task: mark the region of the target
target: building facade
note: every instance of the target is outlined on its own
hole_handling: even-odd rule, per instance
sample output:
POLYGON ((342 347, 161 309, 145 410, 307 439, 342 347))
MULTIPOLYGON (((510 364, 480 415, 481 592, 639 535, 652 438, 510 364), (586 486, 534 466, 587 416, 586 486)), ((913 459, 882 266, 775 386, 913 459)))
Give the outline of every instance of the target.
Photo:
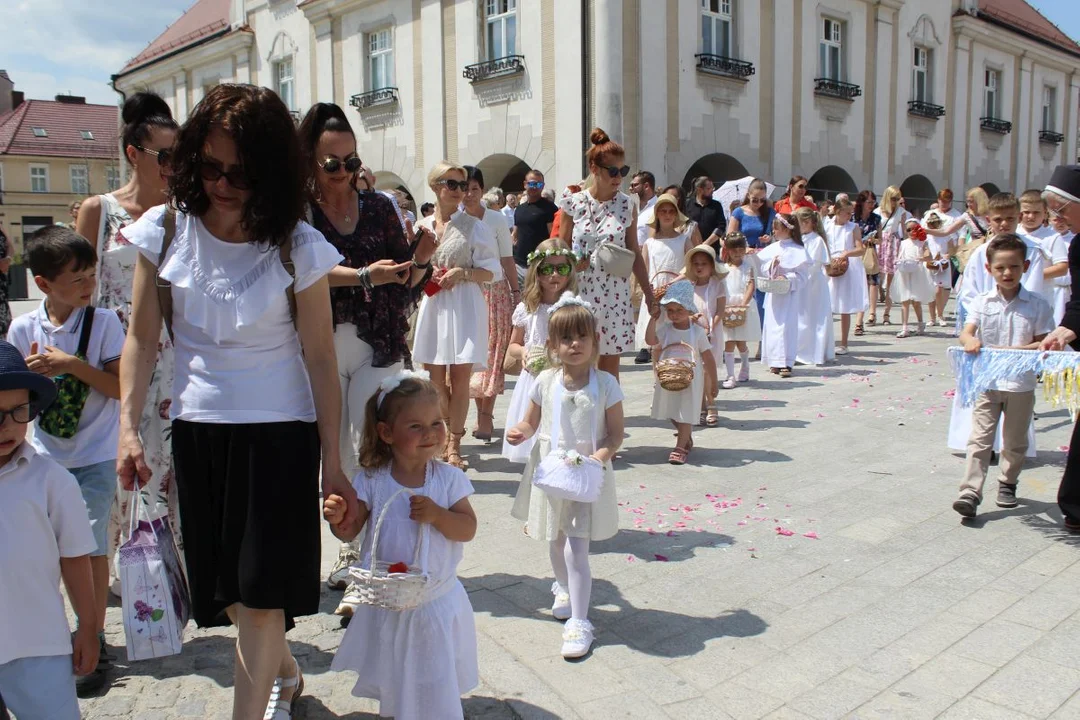
POLYGON ((346 108, 358 136, 360 154, 383 186, 400 186, 418 198, 431 196, 424 180, 428 168, 443 158, 482 167, 489 184, 519 190, 525 169, 537 166, 557 188, 581 178, 586 135, 597 124, 625 145, 630 166, 652 170, 662 183, 685 183, 700 173, 719 181, 755 174, 783 186, 791 175, 805 175, 816 194, 900 185, 916 205, 927 204, 940 188, 1022 189, 1043 184, 1056 164, 1077 159, 1077 112, 1080 105, 1080 47, 1022 0, 442 0, 202 0, 113 78, 121 93, 150 87, 166 98, 181 121, 215 82, 253 82, 275 89, 298 116, 315 101, 332 101, 346 108))

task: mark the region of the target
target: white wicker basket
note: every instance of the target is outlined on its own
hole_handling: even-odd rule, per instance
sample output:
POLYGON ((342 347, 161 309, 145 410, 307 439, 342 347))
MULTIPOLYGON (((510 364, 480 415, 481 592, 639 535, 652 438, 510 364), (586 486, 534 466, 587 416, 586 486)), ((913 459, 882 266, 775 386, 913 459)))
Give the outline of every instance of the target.
POLYGON ((791 290, 791 281, 785 277, 772 277, 758 276, 756 279, 756 289, 766 293, 771 293, 781 295, 789 294, 791 290))
POLYGON ((396 611, 408 610, 417 607, 422 601, 428 580, 426 571, 420 566, 429 531, 429 525, 420 524, 413 562, 405 573, 390 573, 388 569, 393 563, 376 561, 380 532, 387 512, 397 497, 404 493, 413 494, 409 488, 401 488, 391 496, 390 500, 383 506, 374 528, 370 553, 369 567, 350 567, 350 574, 354 581, 360 603, 396 611))

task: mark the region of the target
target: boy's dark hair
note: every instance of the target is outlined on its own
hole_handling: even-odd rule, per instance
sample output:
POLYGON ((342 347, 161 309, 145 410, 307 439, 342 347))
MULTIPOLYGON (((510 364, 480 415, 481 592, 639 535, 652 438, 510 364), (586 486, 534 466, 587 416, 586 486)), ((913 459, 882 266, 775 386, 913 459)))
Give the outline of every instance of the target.
POLYGON ((996 211, 1009 210, 1015 210, 1018 214, 1020 210, 1020 202, 1013 193, 1004 192, 993 195, 989 200, 988 213, 996 211))
POLYGON ((73 230, 57 224, 39 229, 28 238, 26 248, 27 263, 33 274, 52 281, 67 269, 78 272, 97 264, 97 252, 91 243, 73 230), (74 261, 74 267, 68 268, 74 261))
POLYGON ((1015 233, 1002 233, 991 240, 987 247, 986 252, 987 262, 992 262, 994 254, 1004 251, 1018 251, 1024 259, 1026 259, 1027 249, 1026 243, 1015 233))

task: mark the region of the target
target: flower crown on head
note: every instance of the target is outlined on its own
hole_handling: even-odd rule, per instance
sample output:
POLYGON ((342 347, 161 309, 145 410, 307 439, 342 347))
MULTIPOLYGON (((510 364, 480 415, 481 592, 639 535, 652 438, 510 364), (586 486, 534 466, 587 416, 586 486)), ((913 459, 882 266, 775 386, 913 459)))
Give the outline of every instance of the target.
POLYGON ((394 391, 406 380, 413 379, 426 381, 430 381, 430 374, 426 371, 416 371, 404 369, 397 372, 389 376, 383 380, 379 387, 377 398, 376 409, 380 408, 387 395, 394 391))
POLYGON ((570 292, 565 292, 559 300, 551 306, 548 312, 550 316, 563 307, 578 306, 585 308, 591 314, 595 315, 595 310, 592 304, 575 295, 570 292))
POLYGON ((783 226, 790 230, 794 230, 794 226, 781 215, 782 214, 777 213, 774 217, 776 221, 780 222, 783 226))
POLYGON ((531 265, 535 262, 540 261, 546 258, 560 256, 569 258, 572 264, 578 261, 576 253, 571 250, 562 248, 558 248, 547 250, 536 250, 528 254, 527 259, 527 265, 531 265))

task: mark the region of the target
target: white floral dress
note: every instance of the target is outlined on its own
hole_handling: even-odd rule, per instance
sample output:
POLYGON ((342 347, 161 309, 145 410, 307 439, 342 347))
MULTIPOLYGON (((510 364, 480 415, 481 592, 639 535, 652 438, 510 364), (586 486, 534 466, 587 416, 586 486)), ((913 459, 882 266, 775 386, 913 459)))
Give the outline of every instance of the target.
MULTIPOLYGON (((183 544, 179 520, 178 501, 171 460, 171 423, 169 419, 174 363, 172 343, 163 327, 159 344, 159 351, 140 425, 140 432, 146 461, 152 472, 151 482, 140 491, 148 503, 152 517, 167 515, 182 558, 183 544)), ((134 221, 112 194, 101 195, 101 220, 97 241, 99 262, 96 306, 116 311, 126 332, 131 311, 135 267, 139 251, 123 237, 121 230, 134 221)), ((128 536, 131 493, 118 488, 109 523, 110 555, 128 536)))
POLYGON ((588 254, 592 257, 589 267, 578 275, 579 295, 595 307, 600 335, 600 355, 617 355, 635 348, 635 327, 631 303, 630 279, 613 276, 596 266, 595 251, 601 244, 612 243, 625 248, 627 233, 633 220, 633 212, 629 197, 620 191, 608 202, 599 202, 587 190, 575 193, 567 189, 560 198, 559 207, 573 221, 572 248, 578 254, 588 254))

